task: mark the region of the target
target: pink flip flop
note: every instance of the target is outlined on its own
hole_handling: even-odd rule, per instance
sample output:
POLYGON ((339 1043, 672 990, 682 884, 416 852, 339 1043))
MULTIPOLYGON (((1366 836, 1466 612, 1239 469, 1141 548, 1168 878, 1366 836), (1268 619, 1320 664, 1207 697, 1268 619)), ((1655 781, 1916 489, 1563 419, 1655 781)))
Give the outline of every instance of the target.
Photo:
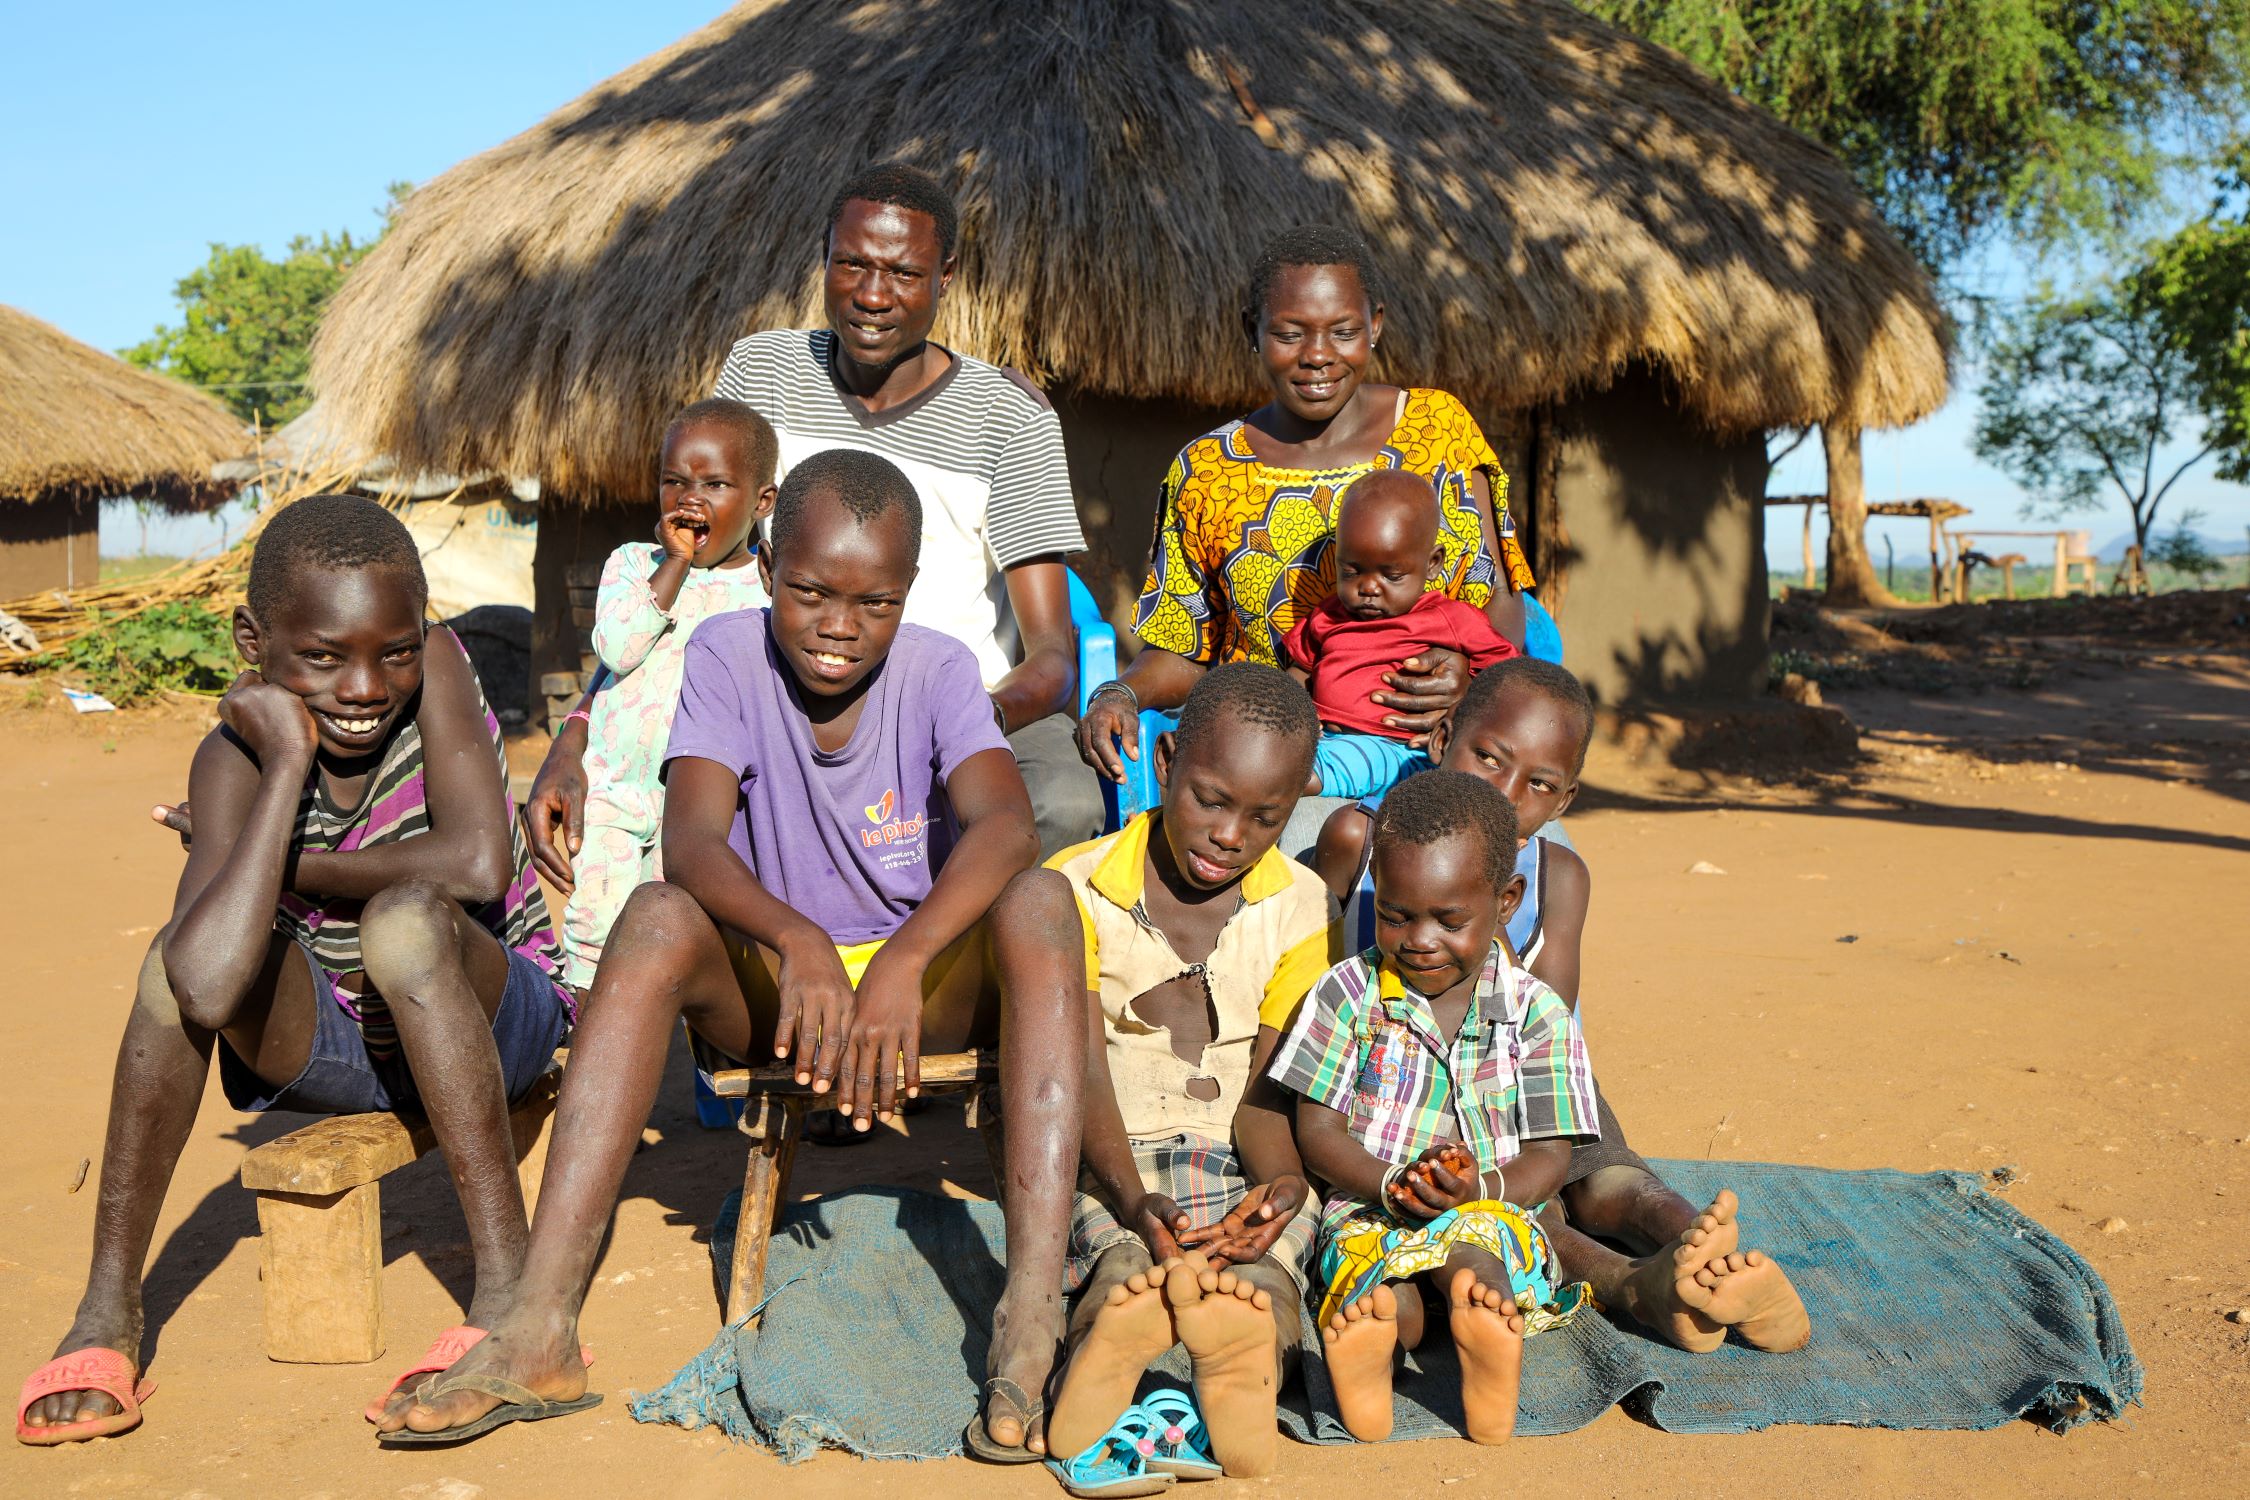
POLYGON ((25 1381, 19 1400, 16 1435, 19 1442, 30 1446, 49 1446, 130 1432, 142 1422, 141 1406, 156 1390, 154 1382, 137 1382, 133 1362, 117 1350, 90 1348, 53 1358, 25 1381), (74 1391, 96 1391, 113 1397, 123 1409, 118 1413, 62 1424, 30 1427, 23 1419, 31 1406, 48 1395, 74 1391))
MULTIPOLYGON (((446 1371, 487 1335, 487 1330, 459 1324, 440 1333, 425 1352, 420 1363, 400 1376, 385 1394, 362 1412, 365 1419, 372 1424, 380 1422, 387 1403, 400 1390, 419 1377, 446 1371)), ((580 1346, 581 1361, 589 1368, 595 1362, 590 1347, 580 1346)))

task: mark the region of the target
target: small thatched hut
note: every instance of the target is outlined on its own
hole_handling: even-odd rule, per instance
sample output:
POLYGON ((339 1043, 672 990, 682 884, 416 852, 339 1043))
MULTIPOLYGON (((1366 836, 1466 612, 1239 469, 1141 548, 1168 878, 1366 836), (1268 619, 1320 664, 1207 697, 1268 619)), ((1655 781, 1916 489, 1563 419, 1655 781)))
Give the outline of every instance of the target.
POLYGON ((1512 504, 1578 667, 1604 697, 1750 689, 1764 669, 1763 432, 1835 417, 1878 428, 1919 419, 1946 394, 1948 332, 1929 285, 1833 157, 1663 52, 1552 0, 1195 4, 1185 0, 769 0, 744 5, 418 191, 336 299, 315 349, 314 381, 357 440, 410 466, 537 475, 552 508, 541 530, 543 670, 565 663, 562 564, 645 529, 645 502, 613 522, 598 507, 648 498, 654 442, 666 410, 709 389, 729 343, 749 330, 820 322, 817 256, 833 184, 867 160, 899 158, 933 169, 962 197, 966 243, 938 337, 1045 383, 1063 414, 1098 594, 1120 603, 1138 579, 1162 468, 1183 441, 1261 398, 1238 327, 1242 282, 1259 243, 1293 222, 1346 221, 1364 231, 1386 265, 1389 312, 1382 374, 1455 391, 1478 413, 1514 475, 1512 504))
POLYGON ((0 305, 0 600, 96 582, 99 570, 98 503, 108 497, 152 499, 177 512, 202 509, 230 495, 235 486, 212 478, 211 470, 243 446, 243 426, 215 401, 170 379, 128 365, 11 306, 0 305))

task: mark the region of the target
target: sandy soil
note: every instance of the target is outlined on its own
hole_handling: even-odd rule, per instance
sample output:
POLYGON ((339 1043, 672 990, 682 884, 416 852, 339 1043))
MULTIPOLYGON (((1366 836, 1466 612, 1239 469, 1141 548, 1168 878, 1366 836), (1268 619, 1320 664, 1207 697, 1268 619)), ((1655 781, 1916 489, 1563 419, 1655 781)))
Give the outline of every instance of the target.
MULTIPOLYGON (((1653 777, 1599 755, 1572 828, 1598 879, 1586 983, 1591 1041, 1610 1095, 1647 1154, 2014 1173, 2009 1200, 2069 1238, 2109 1280, 2148 1372, 2147 1405, 2124 1423, 2058 1437, 2023 1423, 1982 1435, 1789 1428, 1745 1437, 1671 1437, 1614 1412, 1575 1436, 1523 1440, 1498 1456, 1439 1442, 1323 1451, 1289 1445, 1267 1489, 1536 1485, 1550 1494, 1856 1494, 2240 1493, 2250 1434, 2250 1330, 2223 1315, 2250 1305, 2250 1046, 2242 940, 2250 845, 2250 676, 2239 657, 2200 657, 2136 671, 2086 666, 2031 693, 1986 689, 1927 700, 1891 686, 1829 695, 1865 725, 1871 761, 1857 773, 1784 783, 1653 777)), ((209 1096, 166 1207, 149 1273, 151 1374, 163 1385, 137 1435, 56 1451, 0 1447, 0 1491, 10 1495, 315 1496, 719 1495, 1058 1493, 1041 1470, 866 1464, 832 1455, 793 1469, 715 1436, 633 1424, 622 1393, 658 1384, 707 1341, 715 1322, 707 1224, 740 1167, 739 1137, 695 1129, 676 1076, 631 1173, 585 1325, 610 1402, 596 1413, 427 1456, 378 1452, 357 1408, 458 1309, 470 1268, 459 1215, 434 1157, 386 1182, 387 1360, 369 1367, 280 1366, 262 1359, 253 1204, 232 1180, 243 1151, 297 1122, 239 1117, 209 1096)), ((16 1081, 1 1094, 0 1370, 13 1382, 47 1356, 79 1293, 95 1193, 72 1188, 100 1145, 111 1059, 139 954, 166 911, 179 854, 144 811, 178 789, 197 724, 184 711, 77 720, 8 686, 0 718, 0 844, 10 855, 0 925, 0 1046, 16 1081)), ((800 1158, 806 1192, 889 1178, 988 1187, 978 1146, 943 1108, 913 1121, 913 1140, 800 1158)))

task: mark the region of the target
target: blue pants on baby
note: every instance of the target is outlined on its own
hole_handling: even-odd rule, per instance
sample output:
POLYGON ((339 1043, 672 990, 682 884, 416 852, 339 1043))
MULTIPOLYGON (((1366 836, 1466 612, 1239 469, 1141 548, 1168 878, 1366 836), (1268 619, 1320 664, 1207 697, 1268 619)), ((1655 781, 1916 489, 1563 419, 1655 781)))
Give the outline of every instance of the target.
POLYGON ((1324 732, 1317 744, 1314 770, 1321 780, 1320 796, 1358 799, 1382 794, 1411 769, 1427 768, 1427 752, 1398 739, 1362 733, 1324 732))

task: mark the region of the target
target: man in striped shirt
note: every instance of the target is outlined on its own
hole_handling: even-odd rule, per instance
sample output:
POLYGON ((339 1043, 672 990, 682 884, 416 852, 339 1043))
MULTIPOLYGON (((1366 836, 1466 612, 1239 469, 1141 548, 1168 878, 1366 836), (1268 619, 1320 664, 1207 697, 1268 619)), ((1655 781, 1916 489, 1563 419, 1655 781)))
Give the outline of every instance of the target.
MULTIPOLYGON (((915 483, 925 516, 920 569, 903 618, 950 634, 974 652, 996 721, 1006 735, 1030 792, 1044 857, 1096 836, 1103 820, 1099 783, 1077 755, 1069 709, 1075 699, 1076 653, 1063 555, 1086 546, 1069 483, 1059 420, 1043 395, 1022 376, 930 342, 943 293, 954 274, 959 215, 948 191, 909 167, 881 166, 860 171, 839 190, 832 208, 823 275, 828 328, 758 332, 734 344, 713 393, 751 405, 775 428, 780 450, 777 481, 813 452, 847 447, 880 454, 915 483)), ((534 852, 549 877, 567 885, 584 807, 583 726, 573 721, 556 740, 526 808, 534 852)))

